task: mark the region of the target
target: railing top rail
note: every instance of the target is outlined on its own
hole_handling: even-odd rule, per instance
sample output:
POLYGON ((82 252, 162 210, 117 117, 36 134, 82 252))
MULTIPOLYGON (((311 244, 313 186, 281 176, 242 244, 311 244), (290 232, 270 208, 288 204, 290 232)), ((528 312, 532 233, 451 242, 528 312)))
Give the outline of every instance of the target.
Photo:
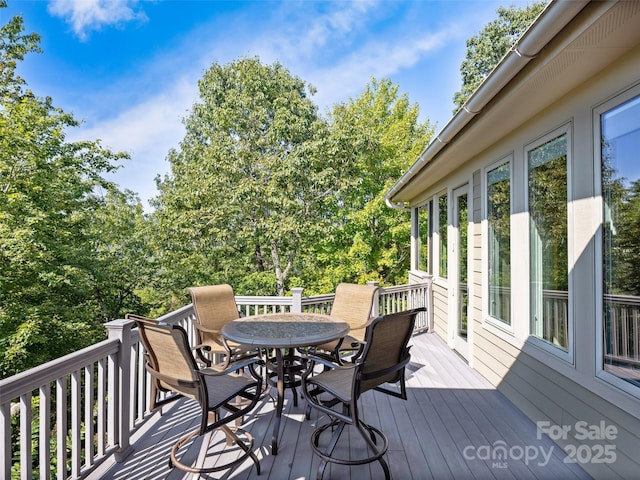
POLYGON ((640 296, 622 295, 617 295, 605 294, 604 297, 605 300, 615 303, 621 303, 627 305, 633 305, 635 306, 640 305, 640 296))
POLYGON ((193 312, 193 307, 192 302, 186 305, 173 311, 161 316, 157 320, 162 322, 169 323, 174 323, 183 319, 189 315, 193 312))
POLYGON ((289 306, 293 304, 293 296, 235 296, 236 303, 240 305, 285 305, 289 306))
POLYGON ((0 380, 0 404, 4 404, 21 395, 45 385, 100 359, 117 352, 119 347, 118 339, 108 339, 67 355, 4 379, 0 380))
POLYGON ((399 285, 384 287, 379 288, 381 294, 395 293, 400 292, 412 290, 417 290, 427 288, 432 284, 429 280, 428 282, 424 282, 412 284, 399 285))
POLYGON ((302 298, 302 305, 310 305, 332 301, 336 295, 333 293, 330 294, 324 294, 320 295, 308 296, 302 298))

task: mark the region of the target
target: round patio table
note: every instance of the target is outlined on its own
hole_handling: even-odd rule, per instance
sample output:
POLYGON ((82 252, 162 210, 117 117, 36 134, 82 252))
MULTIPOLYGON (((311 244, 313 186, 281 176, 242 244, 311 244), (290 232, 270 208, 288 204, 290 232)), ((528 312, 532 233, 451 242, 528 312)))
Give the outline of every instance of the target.
POLYGON ((272 454, 277 455, 277 443, 284 400, 285 378, 285 350, 318 345, 343 337, 349 333, 349 325, 327 315, 320 314, 285 312, 250 316, 238 319, 228 323, 222 327, 222 335, 229 340, 239 343, 253 345, 260 348, 274 349, 276 354, 276 375, 277 381, 276 418, 274 424, 272 439, 272 454))

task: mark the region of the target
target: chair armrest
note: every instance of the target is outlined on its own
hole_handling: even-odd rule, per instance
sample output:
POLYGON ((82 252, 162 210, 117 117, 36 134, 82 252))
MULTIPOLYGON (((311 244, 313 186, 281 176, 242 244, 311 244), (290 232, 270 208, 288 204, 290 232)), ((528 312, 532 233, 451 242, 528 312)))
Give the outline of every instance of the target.
POLYGON ((331 368, 335 368, 340 366, 340 365, 332 361, 322 357, 312 354, 301 354, 301 358, 307 361, 314 363, 319 363, 327 367, 331 368))
POLYGON ((352 368, 352 366, 339 364, 335 362, 319 356, 311 354, 303 354, 301 357, 302 359, 307 361, 307 368, 302 372, 302 376, 306 378, 312 373, 314 368, 316 364, 322 364, 325 368, 336 369, 347 369, 352 368))
POLYGON ((260 359, 255 357, 250 357, 231 362, 222 369, 216 369, 209 367, 199 370, 199 372, 205 375, 212 376, 220 376, 235 372, 239 370, 250 366, 256 364, 260 364, 260 359))
POLYGON ((195 381, 183 379, 172 376, 167 375, 160 372, 155 369, 147 363, 144 368, 154 377, 158 380, 164 382, 169 385, 175 384, 189 388, 193 388, 197 385, 195 381))
MULTIPOLYGON (((350 347, 348 347, 344 344, 340 346, 338 350, 342 351, 343 350, 348 350, 357 348, 362 349, 366 343, 364 340, 358 340, 355 342, 351 342, 350 347)), ((365 331, 372 324, 376 317, 370 317, 363 325, 356 327, 350 328, 350 332, 359 331, 365 331)))

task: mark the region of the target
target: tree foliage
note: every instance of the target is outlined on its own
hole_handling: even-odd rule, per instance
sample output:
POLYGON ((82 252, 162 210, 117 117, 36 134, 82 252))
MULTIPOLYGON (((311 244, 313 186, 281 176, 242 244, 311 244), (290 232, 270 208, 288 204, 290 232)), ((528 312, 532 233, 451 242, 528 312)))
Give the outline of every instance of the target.
POLYGON ((168 231, 161 249, 165 264, 179 252, 180 263, 190 274, 187 281, 198 283, 233 282, 238 291, 250 290, 252 294, 284 294, 288 277, 302 247, 317 237, 326 221, 325 202, 332 192, 331 175, 314 146, 325 128, 310 97, 311 88, 279 64, 264 65, 256 58, 245 58, 225 65, 213 64, 199 82, 200 98, 185 121, 186 134, 179 148, 170 152, 171 174, 159 182, 160 195, 155 204, 157 221, 161 230, 168 231))
POLYGON ((344 103, 335 105, 329 119, 329 135, 324 146, 326 159, 332 165, 339 166, 335 183, 338 188, 333 208, 331 229, 308 250, 315 256, 306 261, 304 267, 311 266, 313 270, 305 272, 305 285, 321 292, 332 291, 336 284, 342 281, 360 282, 377 281, 383 284, 405 283, 409 264, 410 226, 408 213, 389 209, 384 198, 387 191, 418 156, 433 134, 433 128, 428 121, 419 122, 419 106, 410 104, 408 96, 399 94, 399 87, 388 80, 371 79, 361 95, 344 103))
POLYGON ((499 7, 497 11, 498 18, 488 23, 480 33, 467 40, 467 50, 465 59, 462 63, 460 69, 462 77, 462 89, 455 93, 453 100, 455 107, 454 113, 461 108, 470 96, 512 47, 520 37, 533 22, 546 6, 547 1, 540 1, 522 9, 515 6, 505 7, 499 7))
POLYGON ((328 119, 321 118, 309 97, 310 87, 278 64, 264 65, 256 58, 246 58, 224 65, 213 64, 200 82, 200 99, 185 122, 187 132, 178 150, 170 152, 171 174, 159 182, 160 196, 155 200, 160 268, 176 299, 191 285, 224 282, 232 283, 237 292, 251 294, 283 294, 292 286, 304 286, 308 294, 331 292, 340 281, 364 282, 371 279, 390 284, 404 278, 408 264, 410 227, 407 213, 390 211, 383 200, 385 192, 418 155, 434 131, 428 123, 418 123, 418 109, 388 80, 370 82, 360 97, 335 106, 328 119))
POLYGON ((16 67, 27 53, 39 51, 37 35, 24 35, 21 17, 15 17, 2 31, 2 102, 0 106, 0 317, 0 369, 5 376, 81 348, 104 337, 103 323, 130 311, 155 316, 185 305, 187 286, 229 282, 239 294, 285 294, 292 286, 304 286, 307 294, 332 292, 339 282, 376 280, 384 284, 404 282, 408 265, 410 228, 408 213, 387 209, 383 195, 418 155, 434 133, 431 124, 418 122, 418 108, 388 80, 372 80, 359 97, 335 106, 326 119, 320 116, 311 98, 314 89, 278 63, 264 65, 256 58, 246 58, 224 65, 213 64, 199 82, 200 96, 185 121, 186 133, 179 147, 168 154, 172 173, 157 180, 159 191, 153 215, 145 216, 135 194, 121 191, 102 177, 126 156, 103 149, 98 141, 66 142, 65 131, 78 125, 73 117, 54 106, 52 99, 36 97, 16 74, 16 67))
POLYGON ((23 34, 23 20, 16 15, 0 31, 0 206, 0 372, 3 377, 86 346, 105 336, 102 322, 121 314, 112 302, 113 290, 107 291, 104 286, 113 282, 113 251, 101 247, 107 238, 109 222, 96 223, 111 202, 98 192, 118 193, 114 186, 103 179, 102 174, 113 170, 115 161, 124 156, 102 148, 98 142, 65 142, 65 131, 78 125, 72 116, 55 107, 50 98, 39 98, 26 88, 26 82, 16 75, 16 67, 27 53, 39 51, 37 34, 23 34))

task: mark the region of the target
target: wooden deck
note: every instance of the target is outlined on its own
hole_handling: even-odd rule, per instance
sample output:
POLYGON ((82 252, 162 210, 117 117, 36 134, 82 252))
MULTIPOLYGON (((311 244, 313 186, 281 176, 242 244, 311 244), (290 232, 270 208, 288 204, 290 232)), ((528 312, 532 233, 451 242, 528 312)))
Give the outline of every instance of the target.
MULTIPOLYGON (((367 392, 361 399, 367 422, 381 428, 390 440, 386 458, 394 479, 585 479, 590 478, 578 465, 564 463, 564 452, 548 438, 538 439, 535 425, 475 371, 471 369, 435 334, 421 334, 412 339, 412 360, 408 373, 409 399, 405 401, 375 392, 367 392), (494 454, 506 452, 500 459, 494 454)), ((292 394, 287 391, 282 422, 278 455, 272 456, 270 444, 274 403, 266 396, 251 416, 245 418, 244 428, 254 436, 254 450, 260 459, 262 473, 258 476, 250 460, 228 471, 199 476, 167 468, 170 448, 180 436, 197 425, 197 409, 192 402, 181 401, 164 408, 162 416, 156 413, 132 438, 132 452, 118 463, 110 461, 100 466, 89 478, 121 480, 203 478, 280 480, 289 479, 315 479, 319 460, 313 456, 310 446, 310 436, 317 422, 325 423, 327 419, 314 413, 309 421, 304 421, 304 400, 299 401, 297 407, 293 407, 292 394)), ((378 461, 371 464, 351 468, 329 465, 325 473, 324 479, 374 479, 385 478, 378 461)), ((206 454, 225 442, 218 434, 195 442, 186 454, 208 463, 217 458, 206 454)), ((353 451, 362 446, 354 439, 353 451)), ((237 447, 230 447, 232 456, 237 447)))

